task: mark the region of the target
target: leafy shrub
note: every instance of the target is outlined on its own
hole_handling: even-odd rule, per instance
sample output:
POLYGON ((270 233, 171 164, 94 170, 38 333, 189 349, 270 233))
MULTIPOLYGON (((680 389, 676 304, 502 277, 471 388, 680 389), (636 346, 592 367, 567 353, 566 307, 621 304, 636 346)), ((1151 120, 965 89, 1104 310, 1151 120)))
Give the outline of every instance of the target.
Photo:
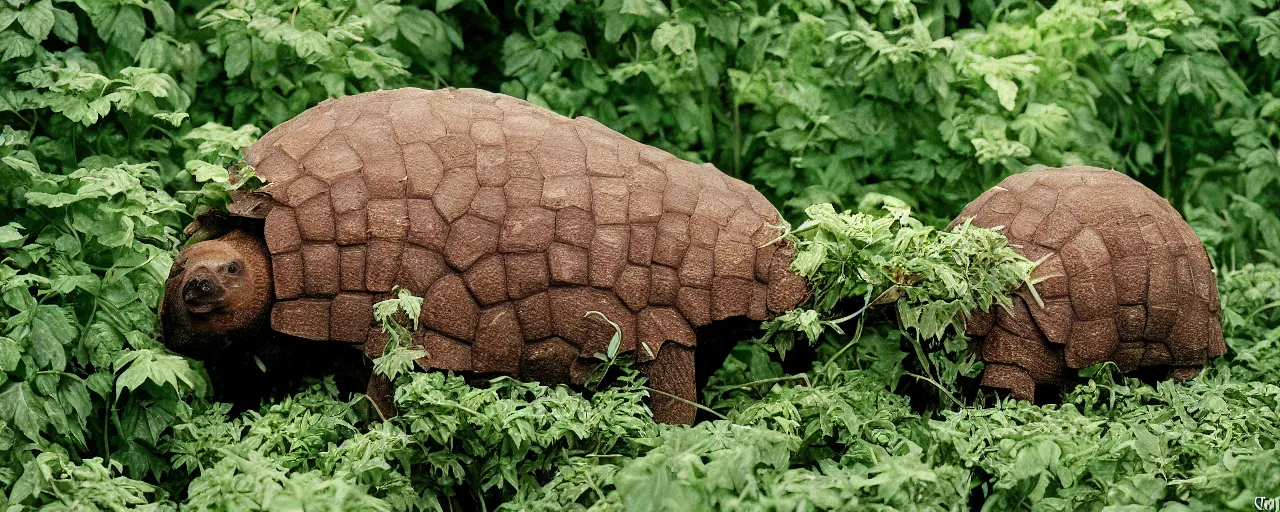
POLYGON ((670 3, 648 0, 402 3, 396 0, 250 1, 11 0, 0 4, 0 398, 0 504, 12 509, 257 509, 261 508, 599 510, 661 506, 653 495, 723 509, 809 508, 1211 510, 1249 507, 1251 497, 1279 495, 1276 441, 1276 255, 1280 248, 1280 5, 1274 0, 1067 0, 1055 3, 802 0, 670 3), (939 387, 974 372, 952 323, 957 308, 985 307, 1026 271, 995 238, 975 232, 948 251, 1004 271, 945 273, 908 292, 898 315, 865 315, 848 333, 827 328, 817 339, 818 365, 805 375, 785 375, 775 350, 790 334, 779 327, 771 341, 743 340, 709 386, 704 403, 728 418, 690 428, 654 425, 643 406, 644 384, 635 376, 589 395, 506 380, 476 385, 442 374, 402 374, 396 402, 406 413, 389 422, 370 422, 327 382, 239 416, 204 398, 209 383, 199 363, 168 353, 154 338, 161 287, 190 215, 225 202, 229 167, 258 135, 323 98, 403 85, 480 87, 512 94, 567 114, 591 116, 628 135, 751 181, 799 225, 806 211, 834 222, 836 210, 872 213, 884 203, 910 206, 915 218, 867 216, 880 245, 808 252, 812 270, 847 260, 865 272, 825 289, 806 317, 781 320, 789 327, 821 327, 851 312, 834 304, 847 296, 860 307, 899 283, 889 268, 948 268, 926 250, 949 237, 934 231, 982 189, 1027 166, 1083 163, 1119 168, 1165 195, 1188 217, 1218 265, 1229 354, 1192 384, 1146 387, 1099 367, 1088 370, 1093 379, 1054 408, 1002 402, 989 409, 946 407, 921 415, 890 390, 906 375, 904 348, 933 332, 945 349, 928 355, 939 387), (889 228, 917 235, 925 246, 887 244, 889 228))

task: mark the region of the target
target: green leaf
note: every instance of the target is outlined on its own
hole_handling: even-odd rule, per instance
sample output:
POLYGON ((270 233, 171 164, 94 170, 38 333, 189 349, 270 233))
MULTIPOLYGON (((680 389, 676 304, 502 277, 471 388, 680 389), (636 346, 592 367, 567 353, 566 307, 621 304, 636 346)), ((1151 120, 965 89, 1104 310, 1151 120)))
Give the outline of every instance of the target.
POLYGON ((3 163, 15 169, 24 171, 31 175, 40 175, 41 173, 37 163, 31 160, 20 158, 21 155, 14 155, 12 156, 6 156, 0 159, 3 163))
POLYGON ((0 336, 0 372, 16 372, 22 354, 21 347, 17 342, 11 338, 0 336))
POLYGON ((0 32, 0 61, 7 61, 19 58, 28 57, 33 53, 37 43, 32 39, 20 35, 15 32, 7 31, 5 32, 0 32))
POLYGON ((37 42, 44 41, 55 25, 55 15, 51 0, 41 0, 30 4, 18 12, 16 19, 26 33, 37 42))
POLYGON ((63 371, 66 366, 66 356, 64 346, 73 343, 77 335, 78 328, 67 311, 58 305, 37 305, 30 311, 31 317, 28 348, 36 363, 42 370, 63 371))
POLYGON ((1009 79, 994 75, 987 75, 985 78, 987 85, 993 89, 997 94, 1001 106, 1007 110, 1012 111, 1015 107, 1016 98, 1018 87, 1016 83, 1009 79))
POLYGON ((400 375, 408 373, 412 370, 416 361, 427 356, 427 352, 423 349, 400 346, 389 348, 382 356, 374 359, 374 372, 394 381, 400 375))
POLYGON ((0 247, 15 247, 25 240, 26 236, 21 233, 22 226, 15 222, 11 222, 4 226, 0 226, 0 247))
POLYGON ((251 54, 249 38, 242 34, 234 34, 226 41, 226 51, 224 57, 224 68, 228 78, 235 78, 245 71, 248 67, 251 61, 251 54))
POLYGON ((132 5, 123 5, 115 8, 115 14, 105 26, 95 24, 104 40, 119 48, 131 56, 136 54, 146 33, 146 25, 140 8, 132 5))
POLYGON ((613 328, 614 332, 606 348, 606 353, 602 354, 607 362, 617 358, 622 334, 620 326, 616 323, 608 318, 601 311, 588 311, 583 318, 590 318, 593 314, 607 323, 613 328))
POLYGON ((19 10, 5 8, 0 10, 0 31, 3 31, 9 27, 17 18, 19 10))
POLYGON ((203 381, 190 365, 188 360, 182 357, 163 353, 148 348, 125 352, 114 362, 117 375, 115 390, 118 396, 127 390, 132 391, 149 382, 160 387, 168 386, 181 397, 193 391, 202 395, 204 391, 203 381))
POLYGON ((189 114, 185 112, 160 112, 153 114, 153 117, 164 121, 175 127, 180 126, 185 120, 189 118, 189 114))
POLYGON ((67 43, 75 43, 78 39, 78 26, 74 14, 66 10, 54 8, 54 24, 52 28, 52 33, 67 43))
MULTIPOLYGON (((1245 24, 1257 31, 1257 44, 1258 54, 1263 57, 1280 58, 1280 11, 1274 11, 1265 17, 1251 17, 1245 20, 1245 24)), ((0 26, 4 25, 0 20, 0 26)))
POLYGON ((663 17, 668 16, 668 10, 665 4, 658 0, 622 0, 620 13, 646 17, 656 16, 663 17))
POLYGON ((170 2, 162 0, 152 0, 146 3, 147 9, 151 12, 156 25, 161 31, 173 31, 175 26, 175 13, 173 7, 170 2))
POLYGON ((201 182, 229 183, 229 175, 226 168, 214 164, 199 160, 192 160, 187 162, 187 170, 192 174, 196 181, 201 182))
POLYGON ((149 400, 131 400, 121 415, 120 426, 123 430, 123 434, 129 438, 143 441, 152 446, 156 445, 167 428, 174 424, 176 417, 170 409, 172 404, 160 403, 149 400))
POLYGON ((661 52, 664 47, 669 48, 672 53, 678 56, 693 50, 695 42, 695 31, 692 25, 676 21, 663 22, 654 32, 651 41, 651 45, 654 50, 661 52))
POLYGON ((0 389, 0 418, 6 422, 17 427, 27 439, 36 440, 42 439, 42 432, 49 424, 49 418, 45 408, 46 399, 38 395, 27 380, 5 384, 0 389))

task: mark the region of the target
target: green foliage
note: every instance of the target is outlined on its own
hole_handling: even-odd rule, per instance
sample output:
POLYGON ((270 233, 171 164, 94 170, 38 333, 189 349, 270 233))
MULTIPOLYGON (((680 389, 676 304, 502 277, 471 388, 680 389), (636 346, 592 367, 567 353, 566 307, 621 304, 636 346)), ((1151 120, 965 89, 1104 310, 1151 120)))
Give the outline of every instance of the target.
POLYGON ((1061 406, 1038 407, 1011 401, 990 409, 971 409, 947 414, 944 420, 933 422, 939 451, 951 451, 968 465, 979 467, 996 478, 986 490, 986 507, 1000 511, 1030 501, 1047 510, 1096 509, 1098 504, 1152 509, 1163 503, 1180 502, 1179 510, 1210 510, 1251 506, 1253 496, 1270 496, 1280 487, 1273 457, 1280 435, 1273 416, 1280 393, 1280 386, 1255 382, 1234 382, 1226 372, 1199 379, 1188 386, 1165 382, 1153 387, 1130 380, 1097 379, 1071 393, 1061 406), (1244 468, 1262 469, 1262 473, 1244 474, 1244 468))
MULTIPOLYGON (((858 330, 832 360, 861 342, 864 314, 871 308, 892 304, 898 324, 921 366, 923 375, 909 374, 929 383, 954 402, 956 376, 976 377, 982 366, 963 336, 965 317, 975 311, 987 311, 1011 305, 1010 293, 1020 285, 1031 283, 1030 274, 1035 263, 1017 254, 996 230, 973 227, 967 221, 946 232, 921 224, 900 201, 890 200, 886 215, 875 216, 862 213, 837 213, 830 204, 813 205, 806 209, 809 219, 787 235, 797 246, 792 268, 809 282, 813 295, 809 302, 766 323, 779 352, 784 353, 795 344, 794 337, 802 332, 808 343, 818 342, 824 336, 844 336, 841 324, 858 317, 858 330), (853 303, 857 310, 835 319, 837 309, 853 303)), ((860 368, 864 363, 863 352, 854 350, 854 361, 860 368)))
POLYGON ((412 295, 407 289, 398 288, 394 298, 378 302, 374 306, 374 320, 380 323, 383 331, 389 337, 383 355, 374 359, 374 372, 393 380, 399 375, 413 370, 414 361, 425 356, 426 351, 411 346, 411 332, 418 327, 423 299, 412 295), (398 318, 405 318, 412 328, 405 326, 398 318))
POLYGON ((1233 376, 1239 380, 1280 384, 1280 360, 1273 356, 1280 348, 1280 270, 1270 264, 1261 264, 1256 266, 1252 265, 1223 273, 1220 279, 1220 293, 1222 297, 1223 309, 1222 315, 1224 336, 1229 348, 1227 359, 1233 376))
POLYGON ((1248 508, 1253 496, 1280 495, 1276 423, 1280 229, 1280 4, 1273 0, 890 1, 755 0, 693 3, 634 0, 409 3, 396 0, 246 1, 9 0, 0 4, 0 404, 0 507, 18 509, 406 509, 600 510, 657 508, 788 509, 1211 510, 1248 508), (727 418, 689 428, 654 425, 644 404, 645 383, 618 353, 601 354, 622 376, 584 393, 503 379, 469 383, 457 376, 405 372, 418 354, 405 341, 417 307, 403 295, 380 307, 379 319, 398 340, 376 366, 396 379, 399 417, 371 423, 329 381, 240 415, 204 398, 209 386, 201 364, 170 354, 156 341, 157 306, 184 224, 253 179, 239 170, 240 150, 271 127, 327 97, 405 86, 477 86, 519 96, 566 114, 587 115, 637 139, 754 183, 792 220, 814 219, 797 232, 800 271, 819 282, 813 302, 773 323, 772 339, 742 341, 709 385, 702 402, 727 418), (924 415, 891 392, 904 377, 929 380, 941 391, 980 369, 957 332, 959 313, 998 305, 1030 268, 988 230, 936 231, 970 199, 1012 171, 1076 163, 1115 167, 1149 184, 1185 213, 1217 262, 1229 353, 1192 384, 1141 385, 1100 366, 1060 407, 1003 402, 985 410, 947 406, 924 415), (785 375, 778 354, 800 332, 817 344, 818 364, 806 374, 785 375))
POLYGON ((1008 292, 1029 281, 1033 263, 1018 255, 995 230, 973 227, 966 221, 950 231, 943 231, 924 225, 910 215, 910 210, 899 206, 886 207, 888 215, 838 213, 828 204, 818 204, 805 210, 810 219, 791 232, 797 246, 793 269, 808 281, 813 292, 809 310, 803 307, 786 314, 775 321, 778 329, 804 332, 811 343, 818 340, 824 327, 837 327, 838 322, 815 321, 816 316, 831 312, 843 299, 860 299, 863 306, 895 303, 900 326, 924 340, 940 340, 950 327, 954 331, 963 330, 963 317, 976 310, 987 311, 995 305, 1008 306, 1011 302, 1008 292))
POLYGON ((58 511, 81 510, 89 511, 129 509, 133 510, 156 511, 177 510, 175 504, 167 499, 164 491, 152 485, 116 475, 121 472, 120 463, 112 461, 105 466, 101 458, 87 459, 78 464, 70 460, 65 452, 58 451, 47 451, 26 462, 22 476, 12 487, 9 498, 14 503, 29 502, 37 510, 58 511))

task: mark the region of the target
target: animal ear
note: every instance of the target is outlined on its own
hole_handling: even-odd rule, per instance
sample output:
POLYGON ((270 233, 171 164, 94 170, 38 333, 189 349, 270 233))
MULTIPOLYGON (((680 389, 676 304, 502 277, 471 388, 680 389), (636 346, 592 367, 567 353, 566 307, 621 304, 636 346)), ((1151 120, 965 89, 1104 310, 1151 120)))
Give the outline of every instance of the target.
POLYGON ((185 227, 184 234, 188 239, 184 247, 203 241, 222 237, 242 227, 247 219, 261 222, 267 215, 274 203, 268 194, 256 191, 232 190, 230 194, 232 201, 227 207, 227 211, 216 209, 210 209, 197 215, 193 221, 185 227))

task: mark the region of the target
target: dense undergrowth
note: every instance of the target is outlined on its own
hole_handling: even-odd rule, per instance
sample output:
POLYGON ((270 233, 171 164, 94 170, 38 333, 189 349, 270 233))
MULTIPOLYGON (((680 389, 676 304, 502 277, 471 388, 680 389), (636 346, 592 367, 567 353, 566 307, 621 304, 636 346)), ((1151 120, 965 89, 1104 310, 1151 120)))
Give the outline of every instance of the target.
POLYGON ((0 416, 0 503, 9 509, 377 510, 748 509, 1215 510, 1249 508, 1255 496, 1280 496, 1280 269, 1280 5, 1274 0, 1066 0, 1056 3, 980 0, 662 2, 645 0, 400 3, 395 0, 8 0, 0 4, 0 416), (811 244, 798 265, 823 283, 816 302, 772 324, 767 340, 742 340, 703 397, 725 419, 687 427, 658 426, 649 419, 640 378, 627 372, 616 385, 585 394, 505 380, 472 387, 456 376, 416 373, 399 376, 398 418, 379 423, 327 381, 243 415, 206 399, 208 384, 199 364, 167 352, 155 339, 156 306, 183 227, 197 211, 225 201, 226 168, 261 133, 326 97, 403 86, 477 86, 519 96, 567 114, 591 116, 630 136, 751 181, 800 228, 809 216, 827 223, 797 234, 811 244), (983 189, 1028 166, 1078 163, 1118 168, 1166 195, 1193 224, 1217 265, 1229 354, 1190 384, 1143 385, 1105 365, 1085 371, 1088 382, 1047 407, 998 400, 989 407, 958 407, 956 385, 979 371, 952 325, 956 313, 1000 300, 998 290, 1020 281, 1026 267, 986 231, 956 237, 934 231, 983 189), (784 375, 779 350, 813 341, 817 364, 805 375, 784 375), (933 395, 923 411, 897 390, 923 382, 933 395))

